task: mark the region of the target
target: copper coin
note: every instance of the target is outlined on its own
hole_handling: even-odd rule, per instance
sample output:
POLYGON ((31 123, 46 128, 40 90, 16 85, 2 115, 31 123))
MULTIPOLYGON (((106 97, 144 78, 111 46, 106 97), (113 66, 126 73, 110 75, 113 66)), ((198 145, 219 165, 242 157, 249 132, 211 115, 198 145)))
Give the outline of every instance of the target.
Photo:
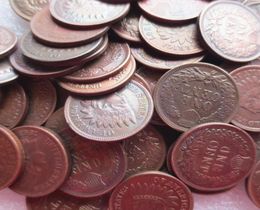
POLYGON ((258 206, 260 209, 260 161, 258 161, 251 174, 248 180, 248 192, 250 197, 257 207, 258 206))
POLYGON ((191 129, 179 138, 172 152, 171 161, 172 168, 177 176, 184 182, 192 188, 202 191, 218 191, 228 189, 233 187, 249 175, 256 161, 256 148, 253 139, 244 131, 232 125, 221 123, 209 123, 207 124, 200 125, 191 129))
POLYGON ((134 135, 143 129, 151 119, 153 111, 153 103, 151 95, 144 87, 135 81, 132 81, 119 91, 108 95, 96 98, 79 98, 69 97, 65 105, 65 118, 71 128, 78 134, 88 139, 107 142, 108 141, 116 141, 128 138, 134 135))
POLYGON ((134 174, 141 172, 155 170, 159 170, 162 166, 165 160, 166 152, 166 145, 164 140, 161 134, 153 126, 149 125, 144 128, 144 129, 128 139, 125 140, 123 145, 127 156, 127 169, 126 176, 128 177, 134 174))
POLYGON ((105 27, 97 29, 89 30, 75 30, 63 27, 55 23, 52 18, 49 9, 49 7, 45 7, 34 16, 31 21, 31 29, 34 36, 40 41, 47 44, 47 45, 64 47, 67 46, 73 46, 89 42, 94 40, 100 37, 106 33, 109 28, 105 27))
POLYGON ((239 91, 240 99, 239 109, 233 118, 232 123, 241 128, 245 130, 256 132, 260 132, 260 112, 259 114, 260 106, 260 92, 259 88, 260 80, 259 82, 260 76, 260 66, 245 66, 235 70, 231 72, 231 75, 235 81, 239 91))
POLYGON ((75 94, 93 96, 101 95, 113 92, 123 86, 130 80, 134 73, 136 68, 136 64, 134 59, 132 56, 130 61, 120 72, 115 75, 113 75, 106 79, 99 82, 86 83, 86 84, 82 83, 68 82, 64 82, 60 81, 59 84, 61 87, 70 92, 75 94))
POLYGON ((11 64, 15 70, 24 75, 30 77, 45 79, 59 77, 64 76, 71 73, 71 72, 75 71, 80 68, 80 66, 62 67, 48 67, 38 64, 36 64, 32 62, 24 56, 23 56, 21 51, 17 50, 16 52, 12 54, 9 58, 11 64))
POLYGON ((169 70, 180 65, 188 63, 193 63, 201 61, 203 58, 203 56, 199 56, 188 58, 167 58, 166 56, 162 55, 158 55, 158 53, 154 53, 149 50, 139 47, 131 47, 131 50, 132 54, 137 61, 146 66, 155 70, 169 70))
POLYGON ((139 31, 139 20, 140 16, 134 9, 130 11, 127 16, 117 23, 112 26, 112 30, 120 37, 128 41, 135 42, 139 43, 142 42, 139 31))
POLYGON ((254 140, 256 144, 256 148, 257 160, 258 162, 260 159, 260 133, 259 132, 255 133, 257 132, 249 132, 250 135, 254 140))
POLYGON ((56 192, 51 194, 44 197, 34 198, 26 198, 26 202, 28 210, 107 210, 108 208, 108 196, 104 196, 95 198, 85 198, 85 199, 73 197, 73 196, 66 195, 65 193, 60 192, 56 192))
POLYGON ((4 60, 0 61, 0 85, 2 85, 13 81, 17 79, 18 77, 17 73, 15 72, 13 68, 8 61, 9 60, 4 60))
POLYGON ((53 112, 56 106, 57 96, 55 88, 49 80, 42 80, 40 81, 35 81, 25 82, 25 84, 24 85, 29 98, 29 109, 27 114, 23 122, 21 123, 24 125, 41 125, 47 121, 47 120, 53 112))
POLYGON ((3 95, 2 99, 0 102, 0 124, 6 127, 11 128, 15 127, 16 126, 22 121, 25 116, 27 112, 28 104, 28 100, 24 91, 23 87, 16 83, 13 84, 9 85, 8 85, 1 88, 3 95))
POLYGON ((260 20, 258 16, 249 8, 238 2, 230 1, 218 1, 213 3, 205 9, 200 16, 199 23, 200 30, 202 35, 203 39, 209 48, 217 54, 225 59, 237 62, 245 62, 253 60, 260 56, 260 20))
POLYGON ((21 144, 19 140, 15 135, 15 134, 8 129, 2 126, 0 126, 0 156, 1 154, 0 161, 0 172, 1 176, 0 183, 0 188, 1 190, 5 188, 10 186, 15 180, 21 172, 23 167, 24 157, 23 149, 21 144))
POLYGON ((62 191, 70 195, 78 197, 94 197, 105 194, 110 191, 122 180, 125 175, 126 169, 126 158, 122 147, 120 143, 103 143, 90 141, 84 138, 79 136, 75 136, 70 142, 71 153, 72 157, 72 173, 64 184, 61 188, 62 191))
POLYGON ((24 171, 19 177, 16 181, 11 187, 12 190, 20 194, 31 197, 37 197, 44 196, 53 192, 57 190, 63 183, 67 177, 69 173, 70 165, 70 159, 66 150, 66 149, 58 135, 45 128, 36 126, 22 126, 14 129, 14 132, 20 140, 24 149, 25 153, 25 166, 24 171))
POLYGON ((83 68, 78 71, 77 71, 72 74, 65 77, 64 79, 74 82, 94 82, 102 80, 107 78, 110 76, 115 74, 124 68, 129 62, 131 55, 130 49, 128 45, 129 44, 123 43, 123 44, 111 42, 108 45, 108 47, 104 53, 96 59, 90 63, 87 63, 83 68))
POLYGON ((150 93, 151 91, 150 86, 149 85, 145 79, 141 76, 139 74, 135 73, 132 78, 132 80, 136 81, 137 82, 147 89, 150 93))
POLYGON ((163 209, 168 210, 172 209, 185 210, 193 210, 193 198, 191 193, 187 186, 182 183, 181 181, 176 178, 165 173, 159 172, 146 172, 131 177, 116 187, 116 188, 113 192, 109 201, 109 210, 131 210, 135 209, 142 210, 161 210, 163 209))
POLYGON ((0 58, 2 58, 8 54, 13 51, 17 43, 17 38, 15 34, 6 28, 1 26, 0 27, 0 58))
POLYGON ((113 4, 104 2, 97 0, 83 0, 79 1, 75 0, 52 0, 50 6, 50 11, 53 17, 62 23, 74 26, 80 27, 84 27, 101 25, 108 24, 112 22, 116 21, 126 15, 130 8, 130 4, 113 4))
POLYGON ((191 23, 183 25, 164 25, 157 23, 151 21, 142 16, 139 22, 139 27, 140 33, 145 42, 149 45, 155 49, 167 54, 174 55, 192 55, 202 53, 203 49, 200 45, 198 36, 197 32, 197 28, 195 23, 191 23))
POLYGON ((66 66, 75 64, 79 60, 94 53, 97 48, 102 45, 103 38, 99 38, 99 39, 90 43, 77 47, 63 48, 59 48, 47 46, 43 45, 35 40, 32 35, 32 33, 28 32, 30 33, 25 34, 21 40, 21 49, 23 54, 27 57, 35 61, 49 65, 66 66))
POLYGON ((154 98, 156 111, 164 122, 173 128, 180 131, 184 131, 196 125, 209 122, 230 122, 236 112, 239 105, 239 99, 238 90, 235 83, 229 74, 220 68, 211 64, 201 63, 196 63, 192 64, 187 64, 174 68, 163 75, 159 81, 154 91, 154 98))
POLYGON ((31 20, 31 19, 34 15, 35 14, 39 11, 49 3, 49 0, 21 0, 9 0, 12 7, 17 14, 23 18, 27 20, 31 20))
POLYGON ((209 1, 205 0, 184 0, 186 1, 178 0, 144 0, 137 3, 139 4, 139 5, 142 10, 148 15, 157 19, 158 20, 168 22, 183 21, 192 19, 197 17, 204 8, 204 7, 208 5, 209 1))

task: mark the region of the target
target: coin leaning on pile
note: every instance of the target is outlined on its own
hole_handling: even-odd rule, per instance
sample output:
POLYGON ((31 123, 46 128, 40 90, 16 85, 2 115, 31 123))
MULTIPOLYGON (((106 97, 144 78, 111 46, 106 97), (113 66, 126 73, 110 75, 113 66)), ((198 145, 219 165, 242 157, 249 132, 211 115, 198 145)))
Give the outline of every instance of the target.
POLYGON ((11 16, 6 17, 7 24, 2 26, 0 22, 0 132, 0 189, 8 188, 26 198, 27 208, 31 210, 57 209, 146 210, 156 209, 193 210, 206 209, 210 206, 217 209, 257 210, 260 206, 259 192, 260 182, 259 170, 260 102, 259 91, 260 71, 260 1, 239 1, 169 0, 119 1, 97 0, 55 0, 49 1, 9 0, 8 6, 11 16), (212 199, 222 195, 231 201, 219 203, 212 199), (233 191, 241 194, 239 207, 235 203, 236 195, 233 191), (240 187, 247 177, 247 189, 240 187), (20 18, 27 20, 23 26, 20 18), (202 195, 197 192, 211 192, 202 195))

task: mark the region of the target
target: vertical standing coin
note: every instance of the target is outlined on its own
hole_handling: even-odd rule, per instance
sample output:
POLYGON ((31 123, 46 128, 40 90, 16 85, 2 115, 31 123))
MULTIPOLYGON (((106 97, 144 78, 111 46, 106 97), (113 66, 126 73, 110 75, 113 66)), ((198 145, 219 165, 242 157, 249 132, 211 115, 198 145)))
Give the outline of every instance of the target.
POLYGON ((241 3, 232 1, 216 1, 206 8, 201 14, 199 20, 199 25, 200 31, 204 41, 210 49, 220 56, 231 61, 240 62, 247 62, 255 59, 260 56, 260 18, 249 8, 241 3))
POLYGON ((187 186, 182 183, 181 181, 176 178, 165 173, 159 172, 145 172, 131 177, 116 187, 111 196, 109 203, 109 209, 112 210, 149 210, 153 209, 160 210, 164 209, 167 210, 173 209, 184 210, 193 210, 193 198, 191 193, 187 186))
POLYGON ((63 183, 67 177, 69 172, 70 166, 70 160, 66 150, 59 137, 54 133, 42 127, 34 126, 22 126, 14 129, 14 132, 20 140, 24 149, 26 161, 25 162, 25 167, 23 172, 16 181, 11 187, 12 190, 20 194, 31 197, 35 197, 44 196, 53 192, 57 190, 63 183))
POLYGON ((258 206, 260 209, 260 161, 259 161, 254 168, 248 180, 248 192, 250 197, 257 207, 258 206))
POLYGON ((1 175, 0 184, 0 190, 10 186, 20 174, 22 170, 24 161, 24 155, 22 146, 19 140, 12 131, 2 126, 0 126, 0 177, 1 175))
POLYGON ((256 160, 256 147, 252 137, 244 131, 232 125, 221 123, 208 123, 192 128, 178 139, 172 151, 171 160, 171 165, 176 175, 186 184, 195 189, 202 191, 218 191, 228 189, 233 187, 248 176, 254 167, 256 160))
POLYGON ((6 28, 1 26, 0 29, 0 58, 4 57, 5 56, 14 50, 15 47, 17 43, 17 38, 15 34, 6 28))

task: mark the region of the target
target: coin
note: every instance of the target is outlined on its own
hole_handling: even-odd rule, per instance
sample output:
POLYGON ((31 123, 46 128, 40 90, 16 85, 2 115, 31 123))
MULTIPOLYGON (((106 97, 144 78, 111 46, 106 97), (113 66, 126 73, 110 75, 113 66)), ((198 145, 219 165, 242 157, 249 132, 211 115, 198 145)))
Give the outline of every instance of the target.
POLYGON ((184 185, 181 181, 176 178, 165 173, 159 172, 146 172, 131 177, 116 187, 111 196, 109 203, 109 210, 125 210, 140 209, 144 210, 159 209, 172 209, 193 210, 193 198, 191 193, 187 186, 184 185))
POLYGON ((31 19, 34 15, 35 14, 39 11, 49 3, 49 0, 13 0, 9 0, 12 7, 17 14, 23 18, 27 20, 31 20, 31 19))
POLYGON ((148 15, 160 21, 171 22, 180 21, 184 21, 192 19, 197 18, 201 11, 208 5, 209 1, 203 0, 184 0, 186 1, 178 0, 160 0, 162 1, 154 0, 144 0, 138 2, 139 7, 148 15))
POLYGON ((22 123, 24 125, 41 125, 46 122, 49 117, 53 112, 56 106, 57 96, 55 88, 49 80, 41 80, 39 81, 29 81, 31 82, 26 81, 24 82, 24 86, 28 95, 29 99, 29 107, 28 112, 25 118, 22 123))
POLYGON ((103 143, 90 141, 84 138, 77 135, 70 142, 70 152, 72 156, 72 172, 67 180, 63 185, 60 190, 70 195, 77 197, 84 197, 82 198, 94 197, 102 195, 112 190, 123 178, 125 174, 126 170, 126 158, 122 147, 120 143, 103 143))
POLYGON ((120 37, 126 40, 126 41, 135 42, 139 43, 142 42, 139 31, 139 20, 140 16, 134 9, 130 11, 126 17, 112 26, 112 30, 120 37))
POLYGON ((238 2, 230 1, 215 1, 201 13, 199 20, 199 26, 202 37, 208 47, 214 52, 221 57, 231 61, 240 62, 247 62, 255 59, 260 56, 260 20, 258 16, 249 8, 238 2))
POLYGON ((60 139, 56 134, 45 128, 36 126, 23 126, 13 129, 14 132, 20 140, 24 149, 26 158, 24 171, 21 175, 11 187, 12 190, 20 194, 31 197, 37 197, 44 196, 53 192, 60 187, 67 177, 69 172, 70 166, 70 160, 66 150, 60 139))
POLYGON ((151 119, 153 111, 153 102, 150 93, 142 86, 134 81, 131 81, 122 89, 114 93, 104 96, 96 98, 79 98, 69 97, 66 102, 65 107, 65 118, 71 128, 78 134, 88 139, 105 142, 122 140, 134 135, 143 129, 151 119))
POLYGON ((57 48, 44 45, 43 45, 38 42, 33 38, 32 33, 28 32, 30 33, 25 34, 21 40, 21 49, 23 54, 27 57, 35 61, 42 63, 46 65, 65 66, 69 66, 78 63, 77 61, 94 53, 97 48, 102 45, 103 38, 99 38, 99 39, 87 44, 78 47, 62 48, 57 48))
POLYGON ((107 32, 109 28, 105 27, 97 29, 89 30, 75 30, 63 27, 54 22, 51 16, 49 9, 49 7, 45 7, 34 16, 31 21, 31 29, 33 34, 36 38, 38 40, 41 42, 45 43, 46 45, 62 47, 70 46, 74 46, 89 42, 101 37, 102 36, 107 32))
POLYGON ((15 72, 13 68, 8 61, 9 60, 4 60, 0 61, 0 85, 2 85, 13 81, 17 79, 18 77, 18 76, 15 72))
POLYGON ((260 17, 260 2, 253 2, 248 4, 247 4, 250 8, 254 10, 256 14, 260 17))
POLYGON ((256 144, 257 160, 258 162, 260 159, 260 133, 258 132, 248 132, 250 135, 254 140, 256 144))
POLYGON ((102 80, 107 78, 117 73, 125 67, 129 62, 131 55, 130 49, 127 43, 122 43, 109 42, 108 47, 104 53, 96 59, 91 62, 92 63, 87 63, 83 68, 65 77, 64 79, 69 81, 76 82, 94 82, 102 80))
POLYGON ((159 170, 162 166, 165 160, 166 152, 166 145, 164 140, 162 136, 152 125, 149 125, 135 135, 125 140, 123 143, 127 158, 127 167, 126 178, 134 174, 141 172, 155 170, 159 170))
POLYGON ((13 51, 16 46, 17 42, 17 38, 15 34, 8 29, 4 27, 0 26, 0 58, 2 58, 4 57, 13 51))
POLYGON ((259 83, 260 75, 260 66, 254 65, 256 66, 245 66, 237 69, 231 72, 231 75, 235 81, 239 91, 240 99, 239 109, 233 118, 232 123, 241 128, 245 130, 256 132, 260 132, 260 116, 259 111, 260 107, 259 103, 260 97, 259 83))
POLYGON ((51 194, 44 197, 34 198, 26 198, 26 202, 28 210, 59 210, 57 209, 66 210, 64 209, 73 210, 107 210, 108 206, 108 196, 103 196, 95 198, 86 198, 84 199, 71 196, 67 195, 64 193, 58 191, 56 192, 51 194))
POLYGON ((150 51, 152 50, 139 47, 132 47, 131 45, 131 50, 132 54, 137 61, 146 66, 155 70, 162 70, 164 71, 169 70, 183 64, 189 63, 193 63, 201 61, 203 58, 203 56, 196 56, 189 58, 168 58, 164 55, 160 55, 157 53, 152 52, 150 51))
POLYGON ((8 129, 2 126, 0 126, 0 171, 1 175, 0 184, 0 188, 1 190, 5 188, 10 186, 15 180, 21 172, 23 167, 24 157, 23 149, 21 144, 19 140, 15 135, 15 134, 8 129))
POLYGON ((149 84, 147 83, 143 77, 136 73, 135 73, 132 78, 132 80, 133 80, 137 82, 147 89, 150 93, 151 92, 149 84))
POLYGON ((149 20, 142 16, 139 22, 139 27, 140 33, 145 42, 149 45, 155 49, 167 54, 174 55, 182 55, 180 56, 198 54, 203 52, 203 48, 200 46, 199 39, 197 35, 197 28, 195 23, 191 23, 183 25, 163 25, 149 20))
POLYGON ((16 126, 22 121, 25 116, 27 112, 28 106, 28 100, 26 96, 25 92, 22 86, 21 87, 18 83, 14 83, 14 84, 9 85, 2 87, 1 86, 2 94, 3 94, 2 99, 0 102, 0 124, 6 127, 11 128, 15 127, 16 126))
POLYGON ((260 200, 259 196, 260 182, 260 161, 258 161, 251 174, 249 177, 248 181, 248 185, 247 187, 249 196, 253 202, 254 202, 256 206, 260 208, 260 200))
POLYGON ((208 123, 192 128, 178 139, 171 156, 171 165, 176 175, 186 184, 195 189, 202 191, 218 191, 228 189, 235 186, 249 175, 256 161, 256 148, 253 139, 244 131, 232 125, 221 123, 208 123))
POLYGON ((79 83, 60 81, 58 82, 61 87, 70 92, 75 94, 93 96, 101 95, 113 92, 123 86, 130 80, 134 73, 136 68, 136 64, 134 58, 131 58, 130 62, 118 73, 115 75, 110 76, 108 79, 103 80, 99 82, 85 83, 79 83))
POLYGON ((130 4, 113 4, 104 2, 97 0, 83 0, 79 1, 75 0, 52 0, 50 6, 50 11, 53 17, 59 21, 65 24, 72 25, 70 26, 85 27, 94 26, 108 24, 118 20, 125 16, 128 12, 130 8, 130 4))
POLYGON ((154 94, 155 107, 157 112, 163 121, 171 127, 179 131, 184 131, 196 125, 209 122, 230 122, 236 112, 239 105, 239 99, 238 90, 235 83, 229 74, 220 68, 211 64, 201 63, 195 63, 191 64, 187 64, 174 68, 163 75, 155 87, 154 94))

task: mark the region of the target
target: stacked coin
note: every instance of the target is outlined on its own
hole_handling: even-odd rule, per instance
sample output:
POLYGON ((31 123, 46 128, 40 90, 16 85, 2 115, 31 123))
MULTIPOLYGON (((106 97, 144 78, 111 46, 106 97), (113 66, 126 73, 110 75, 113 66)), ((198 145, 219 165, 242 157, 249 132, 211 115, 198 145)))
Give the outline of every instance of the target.
POLYGON ((167 0, 119 1, 97 0, 56 0, 48 1, 10 0, 9 11, 11 7, 17 14, 29 22, 29 27, 20 25, 24 21, 12 13, 9 23, 0 25, 0 100, 0 153, 2 157, 0 163, 0 190, 8 187, 15 192, 25 196, 28 209, 33 210, 48 209, 155 210, 199 210, 213 208, 241 210, 247 209, 255 210, 260 207, 259 189, 260 183, 259 169, 260 114, 260 61, 260 1, 243 1, 167 0), (228 204, 216 204, 216 199, 229 196, 228 204), (241 195, 240 205, 236 204, 236 194, 241 195), (247 190, 241 185, 248 176, 247 190), (198 192, 211 192, 210 196, 198 192), (23 28, 15 28, 16 23, 23 28))

